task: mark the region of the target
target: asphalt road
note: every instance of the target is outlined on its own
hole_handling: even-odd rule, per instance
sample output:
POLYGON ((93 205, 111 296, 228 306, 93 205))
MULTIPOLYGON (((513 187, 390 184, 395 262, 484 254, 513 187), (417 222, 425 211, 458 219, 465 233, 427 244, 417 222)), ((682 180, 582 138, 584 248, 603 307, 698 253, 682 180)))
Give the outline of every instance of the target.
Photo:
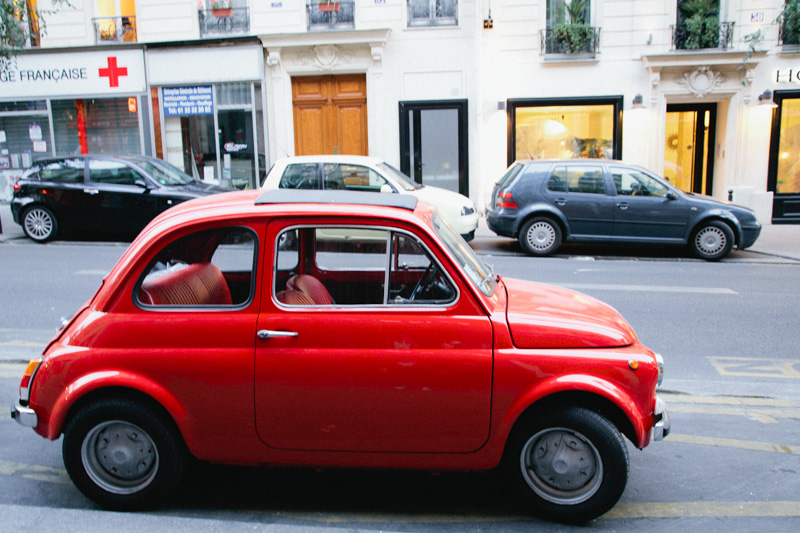
MULTIPOLYGON (((582 254, 543 259, 517 256, 512 248, 500 247, 480 250, 500 274, 571 287, 611 303, 628 319, 644 343, 665 355, 667 372, 662 392, 669 404, 674 434, 640 452, 630 447, 632 471, 626 491, 616 508, 590 525, 602 531, 643 530, 800 531, 800 361, 794 337, 800 323, 796 310, 800 289, 800 263, 747 262, 709 263, 651 255, 643 259, 595 258, 582 254)), ((493 473, 354 472, 200 466, 170 506, 149 513, 123 514, 100 511, 71 485, 61 463, 60 442, 48 442, 5 416, 0 423, 0 531, 42 529, 110 531, 157 530, 294 531, 562 531, 576 528, 542 522, 524 515, 509 504, 493 473)), ((72 241, 43 246, 19 241, 0 245, 0 396, 9 404, 14 400, 25 361, 39 353, 62 317, 71 315, 97 289, 106 273, 125 249, 125 244, 72 241)))

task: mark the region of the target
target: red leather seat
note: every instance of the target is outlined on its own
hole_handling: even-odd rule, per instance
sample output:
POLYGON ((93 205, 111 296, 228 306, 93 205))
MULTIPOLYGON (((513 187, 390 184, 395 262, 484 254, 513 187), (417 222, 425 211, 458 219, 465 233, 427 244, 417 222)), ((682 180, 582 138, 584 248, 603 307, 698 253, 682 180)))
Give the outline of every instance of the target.
POLYGON ((304 294, 312 300, 314 305, 331 305, 334 303, 330 294, 323 284, 319 280, 312 276, 304 274, 300 274, 292 277, 288 280, 286 285, 287 291, 296 291, 304 294))
POLYGON ((195 263, 181 269, 143 283, 139 291, 139 300, 146 305, 196 306, 209 305, 231 305, 232 301, 229 289, 222 272, 214 265, 210 263, 195 263))

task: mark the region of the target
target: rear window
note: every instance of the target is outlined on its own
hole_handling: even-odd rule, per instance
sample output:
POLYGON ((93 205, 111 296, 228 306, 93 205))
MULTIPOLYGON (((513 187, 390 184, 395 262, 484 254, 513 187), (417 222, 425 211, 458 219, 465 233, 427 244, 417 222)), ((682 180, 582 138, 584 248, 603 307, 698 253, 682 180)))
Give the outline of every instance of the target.
POLYGON ((285 169, 278 186, 279 188, 296 189, 319 189, 316 163, 305 163, 301 164, 290 164, 285 169))
POLYGON ((511 183, 518 174, 519 174, 523 167, 523 165, 519 163, 515 163, 510 166, 505 174, 497 183, 498 187, 504 188, 511 183))

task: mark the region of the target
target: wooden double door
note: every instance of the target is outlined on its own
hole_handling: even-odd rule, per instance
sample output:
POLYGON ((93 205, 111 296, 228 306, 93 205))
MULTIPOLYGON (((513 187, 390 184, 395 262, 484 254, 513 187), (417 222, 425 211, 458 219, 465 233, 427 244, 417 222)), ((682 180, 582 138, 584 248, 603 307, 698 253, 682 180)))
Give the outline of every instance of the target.
POLYGON ((365 74, 296 77, 292 78, 292 89, 295 149, 295 155, 333 154, 368 155, 366 78, 365 74))

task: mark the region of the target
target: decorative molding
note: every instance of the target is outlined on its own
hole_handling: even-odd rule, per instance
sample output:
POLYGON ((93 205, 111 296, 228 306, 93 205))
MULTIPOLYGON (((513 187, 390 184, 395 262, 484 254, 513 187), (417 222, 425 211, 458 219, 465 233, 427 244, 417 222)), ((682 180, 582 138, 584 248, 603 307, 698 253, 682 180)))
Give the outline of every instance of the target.
POLYGON ((268 54, 266 60, 266 65, 271 69, 273 80, 277 81, 281 79, 282 75, 282 68, 281 64, 282 60, 281 53, 281 48, 273 48, 268 50, 268 54))
POLYGON ((714 72, 709 66, 701 66, 690 72, 684 73, 682 78, 677 79, 677 83, 691 92, 697 98, 703 98, 709 93, 713 91, 726 81, 726 77, 718 72, 714 72))

